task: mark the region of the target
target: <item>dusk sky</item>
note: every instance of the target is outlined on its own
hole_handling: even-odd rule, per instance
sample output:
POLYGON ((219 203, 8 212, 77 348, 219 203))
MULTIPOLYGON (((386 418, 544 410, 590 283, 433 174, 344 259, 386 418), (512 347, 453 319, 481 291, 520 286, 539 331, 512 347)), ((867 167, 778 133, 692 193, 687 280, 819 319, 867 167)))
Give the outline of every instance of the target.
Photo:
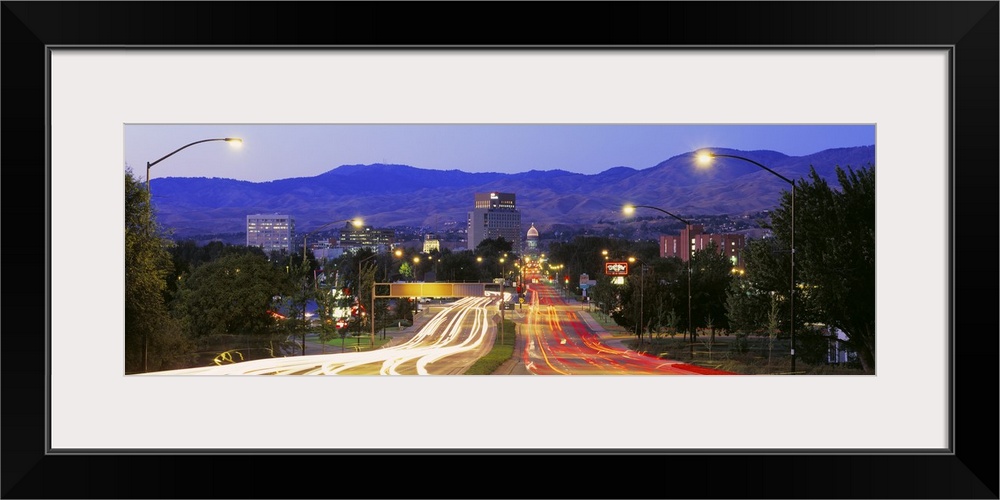
POLYGON ((138 180, 145 180, 145 166, 187 144, 204 139, 238 137, 245 142, 237 149, 224 142, 208 142, 188 147, 152 167, 150 177, 216 177, 260 182, 287 178, 316 176, 342 165, 383 163, 402 164, 424 169, 514 173, 532 170, 562 170, 591 175, 620 165, 642 170, 677 155, 705 147, 776 151, 792 156, 802 156, 833 148, 875 145, 875 125, 598 125, 579 124, 471 125, 404 124, 370 125, 273 124, 163 125, 132 124, 124 126, 124 161, 138 180))

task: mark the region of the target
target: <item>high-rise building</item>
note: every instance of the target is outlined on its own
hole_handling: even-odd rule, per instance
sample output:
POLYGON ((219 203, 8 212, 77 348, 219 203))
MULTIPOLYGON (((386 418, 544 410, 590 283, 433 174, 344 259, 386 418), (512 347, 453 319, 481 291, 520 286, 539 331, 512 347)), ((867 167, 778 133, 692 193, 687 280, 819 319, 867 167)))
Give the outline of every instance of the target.
POLYGON ((512 249, 517 250, 521 248, 521 228, 520 213, 516 208, 516 196, 512 193, 489 192, 491 193, 476 193, 474 209, 468 213, 467 230, 467 249, 474 250, 483 240, 502 238, 512 244, 512 249))
POLYGON ((687 262, 692 253, 707 248, 711 242, 715 242, 717 251, 728 257, 733 267, 743 268, 743 251, 745 244, 745 237, 741 234, 710 234, 704 233, 704 225, 690 225, 690 233, 687 228, 682 229, 679 236, 671 235, 660 235, 660 257, 678 257, 683 261, 687 262))
POLYGON ((246 216, 246 243, 248 247, 254 246, 259 247, 268 255, 273 251, 285 251, 291 253, 293 244, 294 222, 288 215, 274 214, 255 214, 246 216))
POLYGON ((341 247, 368 248, 377 253, 382 253, 387 252, 395 245, 395 230, 391 229, 376 229, 370 226, 366 226, 358 228, 348 222, 343 229, 339 231, 341 247))

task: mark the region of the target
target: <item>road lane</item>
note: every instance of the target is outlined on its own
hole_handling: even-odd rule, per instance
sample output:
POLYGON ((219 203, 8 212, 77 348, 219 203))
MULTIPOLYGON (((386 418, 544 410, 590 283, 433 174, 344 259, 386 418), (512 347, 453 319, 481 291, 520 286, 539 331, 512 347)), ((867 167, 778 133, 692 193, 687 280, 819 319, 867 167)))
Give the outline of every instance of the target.
POLYGON ((521 358, 530 374, 543 375, 688 375, 705 373, 676 360, 666 360, 605 344, 576 310, 576 306, 565 301, 554 287, 542 284, 530 284, 532 300, 522 330, 528 336, 521 358))
POLYGON ((449 304, 427 321, 412 337, 401 344, 377 350, 261 359, 230 364, 149 373, 144 375, 398 375, 408 374, 429 375, 461 374, 491 348, 496 334, 496 326, 490 319, 497 307, 496 298, 480 297, 467 297, 449 304))

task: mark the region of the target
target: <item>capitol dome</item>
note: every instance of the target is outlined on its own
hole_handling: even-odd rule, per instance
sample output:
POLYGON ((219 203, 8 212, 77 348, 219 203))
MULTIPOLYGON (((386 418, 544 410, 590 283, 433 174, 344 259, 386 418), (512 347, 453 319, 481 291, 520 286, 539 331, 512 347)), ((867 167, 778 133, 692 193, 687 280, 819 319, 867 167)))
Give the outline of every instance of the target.
POLYGON ((539 235, 538 230, 535 228, 533 222, 527 233, 526 239, 527 247, 528 252, 533 253, 537 251, 539 235))

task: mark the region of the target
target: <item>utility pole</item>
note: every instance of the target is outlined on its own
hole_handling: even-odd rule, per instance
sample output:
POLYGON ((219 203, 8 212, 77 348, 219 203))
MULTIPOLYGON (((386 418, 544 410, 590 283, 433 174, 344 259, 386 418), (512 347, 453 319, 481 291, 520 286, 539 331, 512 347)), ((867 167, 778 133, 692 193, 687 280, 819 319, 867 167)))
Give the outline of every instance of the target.
POLYGON ((501 342, 501 346, 504 340, 503 336, 505 323, 505 312, 504 287, 504 281, 502 278, 500 285, 500 299, 501 319, 500 328, 501 342))

